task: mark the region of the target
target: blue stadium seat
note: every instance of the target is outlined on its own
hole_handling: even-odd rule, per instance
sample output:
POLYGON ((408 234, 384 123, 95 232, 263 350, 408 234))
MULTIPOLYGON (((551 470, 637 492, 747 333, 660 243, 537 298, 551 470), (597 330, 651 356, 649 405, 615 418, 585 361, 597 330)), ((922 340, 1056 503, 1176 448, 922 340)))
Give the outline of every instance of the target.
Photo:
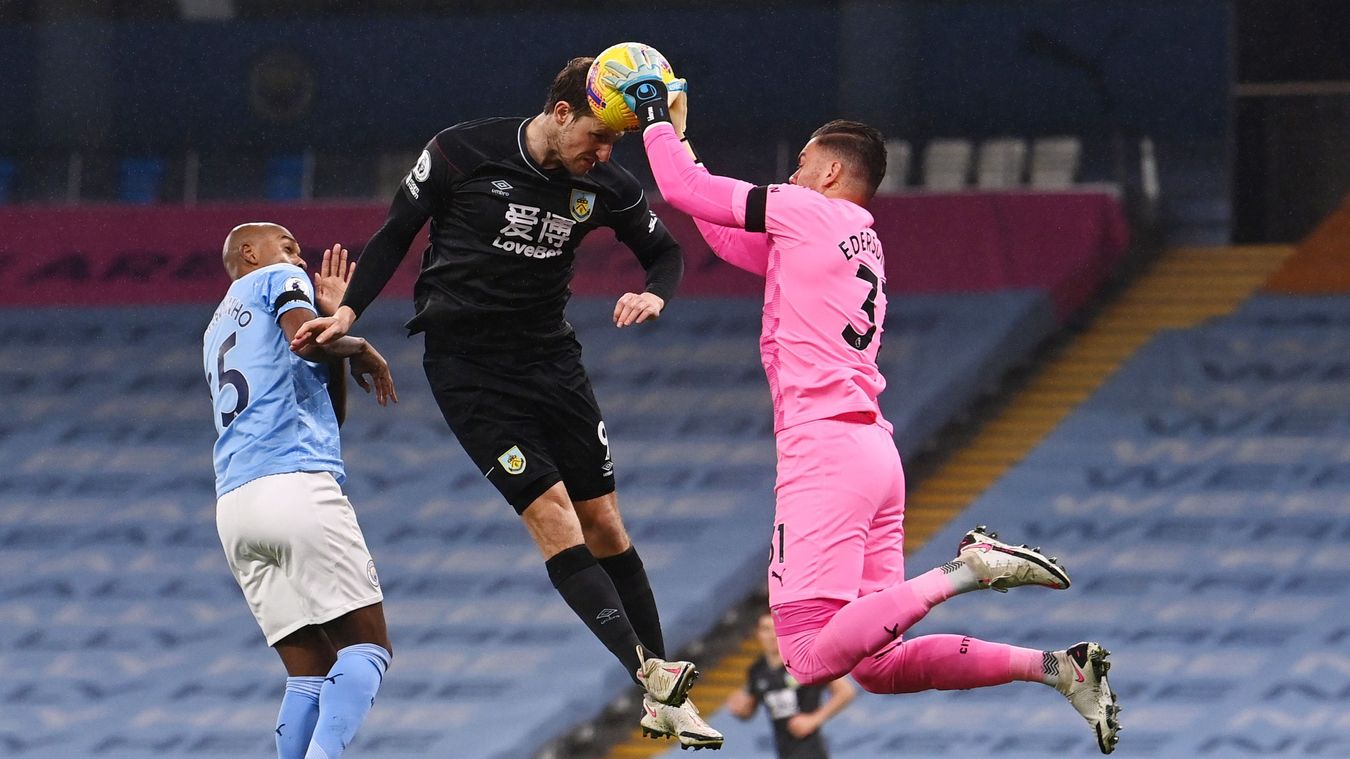
POLYGON ((302 153, 273 155, 267 163, 265 192, 268 200, 277 201, 293 201, 305 199, 306 156, 302 153))
POLYGON ((118 200, 125 203, 147 204, 159 201, 165 170, 165 160, 157 157, 129 157, 121 160, 119 167, 119 181, 118 200))
MULTIPOLYGON (((1072 573, 1074 586, 1064 594, 1029 590, 1021 599, 982 597, 940 605, 911 631, 909 637, 951 633, 1046 650, 1093 638, 1113 651, 1113 682, 1125 708, 1121 752, 1164 759, 1210 756, 1294 756, 1345 743, 1337 721, 1350 686, 1350 591, 1337 578, 1350 558, 1350 455, 1350 414, 1344 401, 1350 394, 1350 296, 1286 297, 1254 297, 1232 316, 1195 328, 1159 333, 951 524, 905 560, 911 575, 948 561, 965 530, 979 523, 998 528, 1005 538, 1037 544, 1058 555, 1072 573)), ((990 754, 1012 758, 1097 755, 1090 731, 1063 699, 1051 689, 1016 684, 997 688, 891 697, 864 694, 825 729, 834 747, 847 746, 853 759, 990 754)), ((745 725, 715 714, 711 722, 741 746, 764 732, 762 718, 745 725)), ((736 756, 769 759, 773 753, 754 748, 736 756)))
MULTIPOLYGON (((43 716, 60 709, 66 724, 19 736, 0 726, 0 745, 40 741, 36 756, 114 756, 135 759, 192 753, 198 723, 224 755, 265 755, 283 671, 265 645, 227 570, 214 528, 209 397, 201 373, 200 329, 210 309, 199 304, 164 308, 66 310, 56 331, 46 310, 14 311, 0 325, 0 444, 0 555, 17 570, 0 577, 0 651, 37 651, 5 686, 34 697, 7 705, 10 724, 43 724, 43 716)), ((400 376, 398 406, 381 410, 360 393, 350 401, 343 437, 350 495, 379 568, 398 657, 370 719, 356 739, 363 757, 468 756, 497 759, 531 756, 548 740, 595 713, 631 683, 556 595, 520 521, 448 434, 421 375, 420 352, 401 326, 406 305, 394 299, 374 304, 361 321, 400 376), (539 688, 534 677, 544 666, 562 687, 539 688), (412 713, 435 715, 420 729, 407 727, 412 713)), ((724 609, 763 584, 763 545, 771 522, 775 456, 769 394, 759 361, 760 302, 695 298, 643 331, 612 329, 612 300, 578 298, 568 309, 581 338, 612 443, 625 522, 638 543, 658 596, 668 644, 676 650, 710 628, 724 609)), ((901 437, 913 426, 919 403, 950 411, 979 386, 964 373, 998 374, 1050 327, 1035 317, 1045 305, 1043 294, 997 294, 895 299, 883 356, 897 365, 885 406, 901 437)), ((941 424, 940 412, 928 411, 923 424, 941 424)))

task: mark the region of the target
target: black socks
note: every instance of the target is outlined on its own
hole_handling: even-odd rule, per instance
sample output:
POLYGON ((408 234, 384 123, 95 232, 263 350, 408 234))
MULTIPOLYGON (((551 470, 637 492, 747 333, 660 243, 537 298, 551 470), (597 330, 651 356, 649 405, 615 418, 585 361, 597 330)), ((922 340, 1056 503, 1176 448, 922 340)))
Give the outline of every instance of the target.
POLYGON ((659 658, 665 659, 666 655, 657 606, 643 563, 635 548, 631 544, 628 550, 615 556, 598 559, 598 563, 611 579, 629 616, 631 625, 640 641, 649 652, 659 658))
POLYGON ((619 661, 625 670, 636 683, 635 670, 643 664, 634 657, 640 643, 614 582, 583 543, 566 549, 546 560, 545 564, 552 583, 566 602, 588 627, 592 633, 619 661))

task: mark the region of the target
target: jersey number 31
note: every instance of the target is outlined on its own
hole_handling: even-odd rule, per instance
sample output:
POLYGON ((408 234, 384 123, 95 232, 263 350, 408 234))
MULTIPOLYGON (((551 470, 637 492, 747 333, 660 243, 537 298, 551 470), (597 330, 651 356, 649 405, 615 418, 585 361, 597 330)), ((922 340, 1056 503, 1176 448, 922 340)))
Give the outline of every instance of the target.
POLYGON ((860 264, 856 276, 870 284, 870 291, 861 308, 868 318, 868 327, 865 333, 859 333, 852 324, 847 324, 842 332, 842 336, 850 346, 858 350, 864 350, 869 346, 875 335, 877 328, 875 311, 876 307, 875 300, 879 290, 879 278, 872 270, 865 266, 860 264))

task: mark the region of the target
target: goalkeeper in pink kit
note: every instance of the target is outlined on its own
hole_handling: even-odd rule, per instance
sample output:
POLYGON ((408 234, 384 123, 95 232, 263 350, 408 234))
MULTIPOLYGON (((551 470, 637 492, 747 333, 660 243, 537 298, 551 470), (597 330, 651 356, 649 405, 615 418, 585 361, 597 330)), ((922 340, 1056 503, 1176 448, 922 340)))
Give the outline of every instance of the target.
POLYGON ((683 139, 687 104, 683 85, 666 87, 656 66, 635 50, 636 70, 611 64, 606 81, 624 94, 639 122, 652 171, 667 202, 693 217, 711 248, 728 263, 766 278, 760 351, 773 400, 778 466, 768 585, 779 645, 788 671, 804 684, 825 682, 847 674, 872 693, 979 688, 1020 680, 1047 683, 1064 694, 1093 730, 1101 752, 1110 754, 1118 740, 1120 709, 1107 680, 1107 650, 1089 641, 1053 653, 955 635, 932 635, 903 640, 902 634, 937 604, 962 592, 1035 585, 1065 590, 1071 582, 1066 571, 1037 550, 1006 544, 980 527, 965 534, 954 560, 906 581, 903 555, 904 475, 889 423, 883 418, 877 400, 886 383, 876 364, 886 310, 884 254, 866 207, 885 172, 885 146, 879 131, 858 122, 835 120, 817 129, 800 153, 798 167, 787 183, 760 186, 708 173, 683 139))

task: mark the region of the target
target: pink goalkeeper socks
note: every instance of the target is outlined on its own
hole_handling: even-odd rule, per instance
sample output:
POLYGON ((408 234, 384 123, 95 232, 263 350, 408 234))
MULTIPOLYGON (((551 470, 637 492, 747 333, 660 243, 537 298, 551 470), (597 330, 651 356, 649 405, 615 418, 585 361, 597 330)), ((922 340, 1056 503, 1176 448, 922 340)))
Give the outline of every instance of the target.
POLYGON ((933 635, 914 638, 879 655, 865 659, 851 673, 864 689, 876 693, 906 693, 932 689, 944 690, 965 689, 1003 684, 1017 680, 1042 681, 1042 652, 958 635, 933 635))
POLYGON ((781 654, 790 673, 803 684, 827 682, 850 672, 866 690, 882 693, 897 693, 933 689, 958 689, 1000 684, 1015 680, 1044 681, 1043 652, 956 635, 931 635, 900 643, 899 638, 937 604, 962 591, 940 567, 891 588, 856 599, 842 607, 838 601, 816 599, 785 604, 773 608, 781 654))

